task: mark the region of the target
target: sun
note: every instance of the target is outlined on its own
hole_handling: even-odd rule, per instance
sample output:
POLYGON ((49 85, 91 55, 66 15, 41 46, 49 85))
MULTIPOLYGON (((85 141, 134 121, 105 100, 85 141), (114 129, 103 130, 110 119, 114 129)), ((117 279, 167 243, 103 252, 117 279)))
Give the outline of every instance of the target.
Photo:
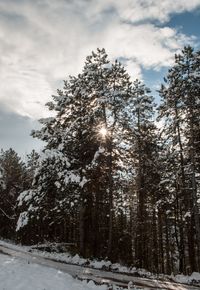
POLYGON ((106 137, 107 133, 107 129, 104 127, 103 127, 99 130, 99 134, 104 138, 106 137))

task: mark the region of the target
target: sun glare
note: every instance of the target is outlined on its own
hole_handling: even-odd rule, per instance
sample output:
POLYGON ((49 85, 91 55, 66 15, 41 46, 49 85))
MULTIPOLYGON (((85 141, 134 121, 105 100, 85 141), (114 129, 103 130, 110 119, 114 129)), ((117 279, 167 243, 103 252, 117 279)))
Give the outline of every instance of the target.
POLYGON ((105 138, 105 137, 107 134, 107 129, 104 127, 102 127, 99 131, 100 135, 105 138))

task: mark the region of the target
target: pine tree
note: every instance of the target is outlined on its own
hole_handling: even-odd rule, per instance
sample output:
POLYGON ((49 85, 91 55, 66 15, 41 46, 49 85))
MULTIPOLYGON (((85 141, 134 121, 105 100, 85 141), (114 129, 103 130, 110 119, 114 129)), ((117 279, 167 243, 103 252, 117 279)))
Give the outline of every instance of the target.
POLYGON ((2 169, 1 174, 1 179, 3 182, 0 190, 1 198, 0 202, 1 228, 0 235, 5 238, 14 238, 15 232, 16 208, 17 199, 19 194, 25 187, 26 173, 26 169, 25 165, 17 154, 13 149, 10 149, 5 151, 1 150, 0 159, 0 165, 2 169))
POLYGON ((65 82, 63 91, 59 90, 58 95, 53 97, 54 101, 47 104, 49 109, 57 111, 57 116, 42 121, 43 127, 40 131, 33 132, 33 136, 47 142, 43 155, 39 160, 39 165, 36 171, 32 190, 21 196, 20 203, 22 207, 25 200, 29 200, 25 207, 31 210, 22 212, 18 224, 23 225, 21 219, 29 220, 40 229, 39 235, 41 239, 46 238, 55 239, 57 235, 55 231, 59 223, 66 228, 66 222, 71 223, 70 227, 75 227, 75 239, 79 244, 80 252, 84 255, 89 255, 97 253, 112 256, 114 224, 114 206, 119 189, 120 182, 127 169, 122 160, 127 155, 126 142, 127 115, 126 111, 127 101, 130 96, 129 91, 130 85, 129 76, 119 62, 109 63, 104 49, 98 49, 96 53, 93 52, 91 56, 87 57, 83 72, 76 77, 71 77, 65 82), (37 225, 42 220, 48 233, 37 225), (31 200, 26 197, 32 196, 31 200), (70 217, 74 217, 72 222, 70 217))
POLYGON ((34 150, 32 150, 30 154, 27 154, 26 158, 26 162, 27 178, 27 188, 30 188, 32 184, 34 177, 35 172, 38 166, 39 153, 38 153, 34 150))
POLYGON ((167 142, 171 148, 171 154, 175 161, 172 169, 175 179, 173 186, 176 219, 177 219, 178 231, 176 241, 179 253, 180 267, 180 272, 185 272, 188 267, 193 271, 198 269, 197 264, 199 264, 199 245, 200 238, 199 213, 197 200, 198 196, 197 192, 198 158, 197 154, 199 145, 195 140, 196 130, 198 131, 199 121, 199 53, 195 53, 191 47, 185 47, 181 54, 175 56, 175 65, 169 71, 166 81, 166 86, 162 85, 160 92, 162 99, 162 103, 160 109, 160 115, 166 123, 164 132, 167 142), (195 258, 195 253, 197 249, 197 261, 195 258), (187 262, 189 257, 189 263, 187 262))
POLYGON ((151 256, 153 243, 157 243, 157 227, 155 207, 157 200, 157 194, 159 181, 157 153, 158 153, 156 134, 156 129, 153 123, 154 106, 155 108, 153 97, 149 95, 150 91, 146 86, 137 80, 133 83, 132 92, 132 111, 133 117, 132 119, 133 123, 132 128, 132 141, 133 145, 132 150, 133 165, 135 172, 133 188, 133 193, 137 200, 137 207, 134 243, 135 255, 135 259, 137 266, 157 270, 158 266, 156 261, 154 260, 156 253, 151 256), (154 235, 152 238, 152 231, 154 235))

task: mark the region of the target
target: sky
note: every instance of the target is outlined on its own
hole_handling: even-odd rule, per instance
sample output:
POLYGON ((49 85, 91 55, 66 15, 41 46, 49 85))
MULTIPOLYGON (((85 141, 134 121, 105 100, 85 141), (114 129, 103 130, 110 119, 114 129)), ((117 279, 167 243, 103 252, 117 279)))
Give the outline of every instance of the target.
POLYGON ((184 45, 192 45, 196 50, 200 49, 200 0, 75 0, 0 0, 0 148, 7 149, 11 147, 24 156, 33 149, 40 150, 43 144, 29 135, 31 131, 39 127, 38 119, 49 116, 45 103, 51 100, 51 95, 56 93, 56 89, 62 89, 64 79, 71 75, 76 75, 81 72, 86 56, 98 47, 105 48, 110 60, 120 59, 133 79, 140 78, 155 92, 159 87, 169 67, 173 64, 174 54, 180 51, 184 45))

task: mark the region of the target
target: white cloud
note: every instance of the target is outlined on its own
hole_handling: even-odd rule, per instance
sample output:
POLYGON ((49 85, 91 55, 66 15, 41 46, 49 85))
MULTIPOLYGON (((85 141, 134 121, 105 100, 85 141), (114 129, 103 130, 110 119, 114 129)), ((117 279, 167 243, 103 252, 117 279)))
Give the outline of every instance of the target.
POLYGON ((98 12, 104 10, 106 5, 112 7, 116 9, 121 18, 135 22, 147 20, 156 20, 162 22, 169 20, 170 15, 174 13, 180 13, 184 11, 190 11, 194 9, 200 5, 199 0, 192 0, 188 1, 184 0, 164 0, 160 1, 156 0, 122 0, 124 1, 116 0, 99 0, 98 3, 100 4, 98 12))
POLYGON ((151 21, 166 22, 172 13, 179 13, 195 9, 199 4, 199 0, 165 0, 161 1, 153 0, 80 0, 73 1, 67 0, 56 1, 52 0, 17 0, 0 0, 0 75, 1 79, 0 86, 0 102, 11 110, 23 115, 35 118, 43 117, 46 113, 44 103, 48 101, 51 94, 55 92, 59 82, 70 74, 77 74, 82 68, 86 56, 97 47, 105 47, 110 58, 120 57, 126 60, 125 64, 130 74, 134 77, 142 77, 141 67, 157 69, 168 65, 172 62, 173 54, 185 43, 193 42, 193 38, 180 33, 174 29, 165 26, 159 27, 151 21))

